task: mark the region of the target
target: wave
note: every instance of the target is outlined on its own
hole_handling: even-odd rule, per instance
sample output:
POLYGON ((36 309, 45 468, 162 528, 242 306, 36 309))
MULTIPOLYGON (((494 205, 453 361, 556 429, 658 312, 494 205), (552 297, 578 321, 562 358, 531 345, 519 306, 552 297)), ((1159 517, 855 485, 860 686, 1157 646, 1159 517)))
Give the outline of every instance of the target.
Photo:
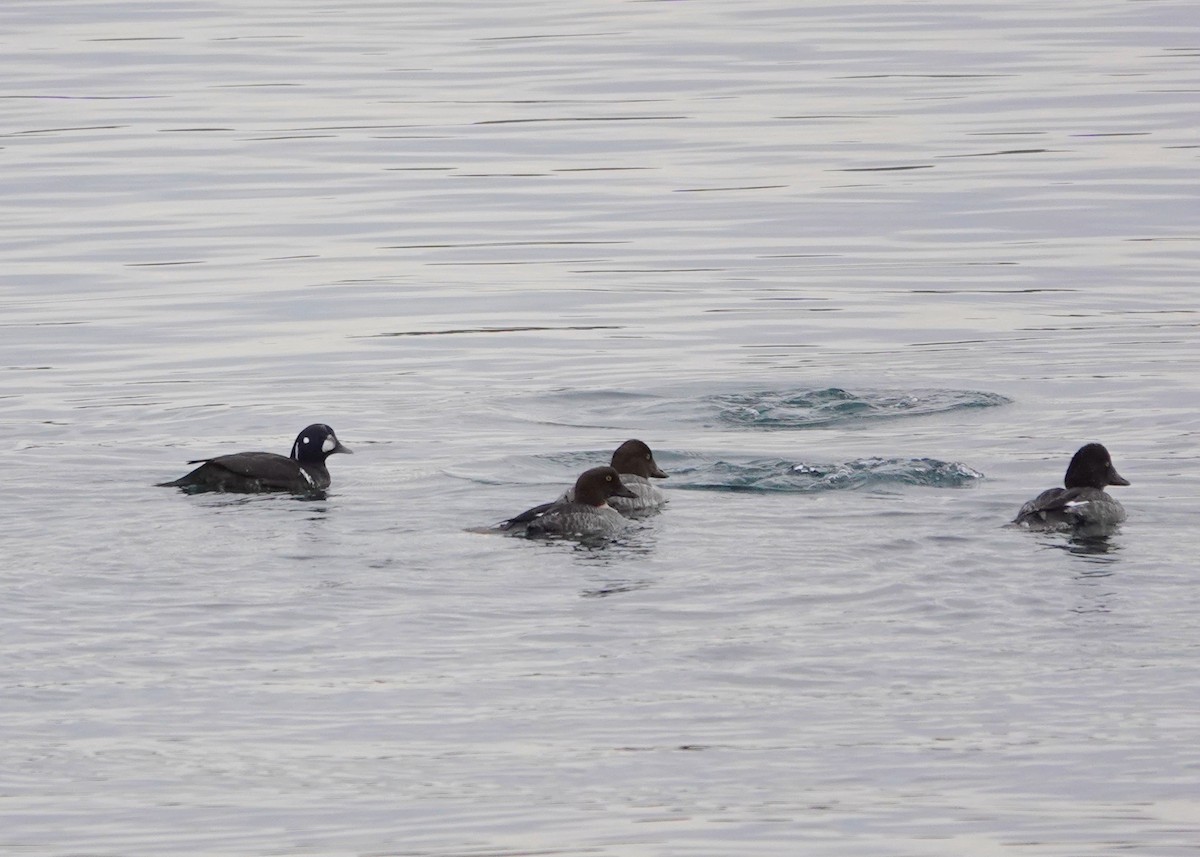
POLYGON ((836 387, 814 390, 782 391, 764 391, 714 395, 706 400, 718 408, 718 418, 724 422, 741 427, 771 430, 800 429, 869 420, 929 415, 1008 404, 1011 400, 999 394, 976 391, 944 390, 888 391, 880 390, 852 392, 836 387))
POLYGON ((600 428, 632 432, 631 437, 655 428, 657 435, 673 423, 701 424, 755 430, 796 430, 868 423, 879 420, 938 415, 1007 405, 1012 401, 1003 395, 981 391, 945 389, 868 389, 853 390, 837 387, 797 389, 713 392, 710 384, 689 394, 676 389, 668 393, 603 389, 560 390, 528 396, 515 408, 511 395, 493 404, 497 414, 543 425, 600 428))
POLYGON ((714 461, 671 469, 671 488, 739 492, 773 492, 812 493, 830 490, 873 488, 902 485, 941 488, 958 488, 970 486, 984 478, 983 474, 964 464, 928 458, 876 458, 872 457, 836 464, 797 463, 780 459, 758 459, 745 462, 714 461))

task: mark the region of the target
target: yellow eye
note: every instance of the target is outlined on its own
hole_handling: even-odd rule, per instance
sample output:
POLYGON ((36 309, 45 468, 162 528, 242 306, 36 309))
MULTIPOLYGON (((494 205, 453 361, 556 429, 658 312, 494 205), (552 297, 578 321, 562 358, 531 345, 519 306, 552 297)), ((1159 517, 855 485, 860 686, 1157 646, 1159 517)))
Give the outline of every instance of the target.
POLYGON ((606 481, 607 481, 611 482, 612 480, 611 476, 606 476, 606 481))

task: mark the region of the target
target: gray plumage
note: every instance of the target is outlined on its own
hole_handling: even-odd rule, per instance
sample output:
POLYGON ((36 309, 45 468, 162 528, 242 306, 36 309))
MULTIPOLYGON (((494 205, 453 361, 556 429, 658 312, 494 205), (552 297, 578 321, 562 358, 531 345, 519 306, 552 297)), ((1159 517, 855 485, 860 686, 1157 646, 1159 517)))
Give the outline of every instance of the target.
POLYGON ((1128 486, 1129 482, 1117 473, 1106 448, 1098 443, 1089 443, 1078 450, 1072 458, 1064 478, 1064 487, 1048 489, 1022 506, 1013 523, 1039 528, 1111 527, 1125 520, 1126 514, 1120 503, 1103 490, 1109 485, 1128 486))
POLYGON ((617 471, 610 466, 591 468, 579 476, 573 489, 573 499, 538 506, 499 524, 498 528, 527 536, 612 537, 618 535, 629 527, 629 522, 607 503, 609 499, 615 497, 634 497, 633 492, 624 486, 617 471))
MULTIPOLYGON (((631 491, 632 497, 617 496, 610 499, 610 505, 625 517, 642 517, 657 510, 667 502, 666 495, 649 480, 668 478, 668 474, 658 466, 648 445, 638 439, 631 439, 620 445, 612 456, 611 465, 620 475, 623 484, 631 491)), ((574 488, 568 488, 557 502, 570 502, 574 497, 574 488)))

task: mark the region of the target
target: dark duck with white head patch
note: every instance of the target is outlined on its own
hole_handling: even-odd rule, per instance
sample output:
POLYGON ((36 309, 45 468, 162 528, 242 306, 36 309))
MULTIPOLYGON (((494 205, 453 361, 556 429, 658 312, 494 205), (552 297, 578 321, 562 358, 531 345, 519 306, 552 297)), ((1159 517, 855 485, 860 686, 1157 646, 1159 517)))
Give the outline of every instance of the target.
POLYGON ((1048 489, 1023 505, 1013 523, 1040 529, 1058 529, 1092 527, 1110 527, 1125 521, 1126 513, 1120 503, 1103 490, 1109 485, 1128 486, 1130 482, 1119 475, 1113 466, 1108 450, 1100 443, 1089 443, 1078 450, 1072 459, 1065 475, 1065 487, 1048 489))
POLYGON ((188 493, 211 491, 242 493, 287 492, 306 494, 319 492, 329 487, 331 480, 325 461, 333 453, 351 453, 350 449, 341 444, 330 426, 322 424, 314 424, 305 428, 297 437, 289 457, 267 452, 244 452, 187 462, 201 465, 184 476, 171 482, 159 483, 159 487, 178 487, 188 493))

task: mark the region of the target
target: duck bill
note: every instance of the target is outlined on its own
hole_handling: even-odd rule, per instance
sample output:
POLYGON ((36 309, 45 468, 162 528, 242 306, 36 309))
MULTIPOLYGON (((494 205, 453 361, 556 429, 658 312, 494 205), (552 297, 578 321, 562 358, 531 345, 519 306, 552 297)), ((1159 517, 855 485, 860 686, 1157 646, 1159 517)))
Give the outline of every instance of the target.
POLYGON ((1131 483, 1119 474, 1115 469, 1110 466, 1107 476, 1107 481, 1109 485, 1122 486, 1129 486, 1131 483))
POLYGON ((353 454, 353 450, 345 446, 339 441, 337 441, 335 447, 331 450, 329 454, 341 453, 348 454, 353 454))
POLYGON ((654 478, 660 478, 664 479, 668 478, 668 474, 659 467, 656 462, 651 461, 651 468, 650 476, 654 478))

